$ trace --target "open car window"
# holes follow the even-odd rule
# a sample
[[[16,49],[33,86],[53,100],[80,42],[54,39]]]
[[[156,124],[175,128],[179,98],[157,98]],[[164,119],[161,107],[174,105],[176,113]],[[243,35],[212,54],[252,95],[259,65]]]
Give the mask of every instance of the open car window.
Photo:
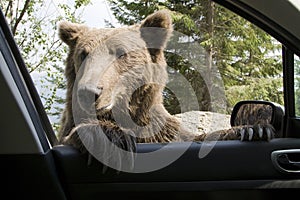
[[[230,128],[230,115],[235,104],[242,100],[263,100],[275,102],[283,106],[282,60],[281,55],[281,43],[256,26],[223,7],[212,2],[207,5],[203,3],[207,8],[205,13],[197,4],[182,3],[182,6],[190,6],[192,11],[185,11],[170,5],[175,30],[173,36],[169,41],[165,52],[166,60],[168,65],[169,81],[163,93],[164,105],[168,111],[187,123],[187,127],[196,134]],[[40,34],[31,28],[38,26],[33,24],[19,25],[19,31],[13,30],[28,69],[33,79],[56,135],[58,131],[65,103],[66,81],[64,74],[67,47],[59,41],[57,28],[58,24],[48,24],[44,22],[52,20],[47,14],[46,19],[39,24],[39,29],[48,29]],[[44,44],[40,37],[46,37],[45,33],[53,38],[52,42]],[[111,3],[111,14],[116,14],[113,10],[122,4]],[[120,18],[120,23],[129,24],[133,21],[121,21],[122,17],[126,18],[125,10]],[[27,29],[28,25],[34,34],[26,36],[29,32],[21,32]],[[34,46],[35,50],[29,48],[34,42],[41,45]],[[63,10],[56,10],[59,15],[63,15]],[[189,20],[195,20],[188,23],[185,21],[190,14]],[[11,17],[8,17],[8,22],[14,23]],[[52,7],[54,3],[41,8]],[[141,20],[137,15],[136,24]],[[41,10],[35,10],[39,15]],[[41,48],[44,51],[35,51]],[[57,3],[58,7],[64,6]],[[179,114],[189,112],[185,115]],[[28,39],[35,36],[35,39]],[[22,37],[27,37],[25,41]],[[88,26],[89,21],[85,22]]]
[[[186,129],[196,135],[207,134],[213,132],[231,129],[235,125],[249,125],[249,122],[236,123],[231,121],[231,115],[234,107],[239,101],[255,100],[272,102],[284,106],[283,87],[283,77],[282,48],[281,43],[260,28],[229,10],[213,2],[190,4],[186,2],[181,6],[189,6],[191,10],[183,10],[179,7],[165,5],[171,12],[173,31],[172,35],[167,42],[164,54],[167,64],[168,80],[162,93],[164,108],[181,122]],[[46,37],[43,31],[41,35],[34,30],[32,35],[27,35],[26,29],[38,26],[28,22],[28,24],[19,26],[20,32],[13,28],[12,32],[19,43],[21,52],[25,57],[26,66],[33,79],[56,135],[58,138],[62,120],[68,120],[71,116],[63,116],[65,105],[73,103],[66,96],[67,81],[71,77],[65,77],[65,63],[67,59],[68,45],[62,43],[63,38],[59,38],[59,21],[54,20],[55,24],[50,25],[44,22],[38,23],[39,29],[46,29],[53,38],[51,46],[39,37]],[[124,11],[119,18],[120,22],[129,25],[134,22],[124,20],[128,11]],[[112,14],[116,15],[117,7],[122,5],[115,2],[110,4]],[[40,45],[34,46],[35,50],[28,47],[34,43],[30,43],[28,38],[21,39],[26,36],[34,38],[34,42]],[[12,27],[14,20],[7,14],[8,21]],[[135,15],[136,23],[140,23],[142,19]],[[249,114],[249,121],[251,121],[255,117]],[[254,108],[250,108],[247,112],[251,113]],[[44,51],[37,51],[40,47]],[[77,95],[75,89],[73,94]],[[36,9],[35,12],[41,13]],[[190,20],[187,24],[187,18]]]

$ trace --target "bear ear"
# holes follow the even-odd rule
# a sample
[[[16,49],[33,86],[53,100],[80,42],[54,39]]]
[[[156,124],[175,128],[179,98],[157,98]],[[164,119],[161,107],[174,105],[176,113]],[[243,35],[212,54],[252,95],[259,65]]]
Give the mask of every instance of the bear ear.
[[[166,10],[160,10],[148,16],[142,23],[140,29],[142,38],[144,39],[146,43],[150,53],[153,56],[157,56],[165,47],[171,35],[173,30],[172,21],[170,13],[170,11]]]
[[[76,44],[77,40],[83,33],[87,28],[86,26],[80,24],[68,22],[67,21],[63,21],[58,24],[59,35],[60,39],[65,43],[70,46],[72,46]]]

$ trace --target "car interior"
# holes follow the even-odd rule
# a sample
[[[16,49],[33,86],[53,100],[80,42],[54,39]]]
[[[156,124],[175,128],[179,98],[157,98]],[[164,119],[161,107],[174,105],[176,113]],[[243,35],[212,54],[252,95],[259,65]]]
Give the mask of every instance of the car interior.
[[[3,195],[10,199],[97,199],[110,197],[151,199],[155,198],[186,199],[191,198],[214,199],[263,199],[286,198],[291,195],[300,193],[300,120],[295,114],[294,83],[294,55],[300,55],[300,39],[294,35],[300,35],[300,29],[291,30],[289,26],[284,27],[274,22],[280,17],[268,11],[262,0],[254,2],[247,0],[232,1],[215,0],[215,2],[235,12],[264,29],[282,43],[284,99],[284,106],[268,101],[242,101],[236,104],[231,114],[231,125],[241,125],[236,123],[238,112],[245,104],[263,104],[271,107],[272,115],[270,122],[275,128],[278,137],[269,141],[257,141],[253,142],[233,141],[176,142],[168,144],[161,143],[151,144],[138,144],[136,150],[139,155],[135,161],[133,171],[120,171],[106,166],[86,154],[81,154],[78,150],[71,146],[59,144],[35,86],[27,70],[19,49],[1,10],[0,17],[0,66],[1,116],[0,122],[1,126],[0,137],[1,182]],[[286,9],[294,10],[287,0],[275,5]],[[296,17],[300,18],[300,11]],[[272,0],[267,1],[272,5]]]

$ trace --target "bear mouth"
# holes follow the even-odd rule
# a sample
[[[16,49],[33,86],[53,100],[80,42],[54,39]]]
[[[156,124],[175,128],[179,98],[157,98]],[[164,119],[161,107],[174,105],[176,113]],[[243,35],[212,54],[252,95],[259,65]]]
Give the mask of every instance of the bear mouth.
[[[96,109],[96,116],[98,120],[105,120],[112,119],[112,112],[111,105],[108,105],[104,106],[100,108]],[[96,102],[95,104],[97,104]]]

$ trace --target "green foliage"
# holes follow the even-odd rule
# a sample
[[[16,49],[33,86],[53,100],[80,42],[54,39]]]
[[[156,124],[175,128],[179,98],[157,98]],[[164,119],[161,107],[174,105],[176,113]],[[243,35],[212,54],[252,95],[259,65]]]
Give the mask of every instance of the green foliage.
[[[280,78],[259,78],[255,79],[251,79],[253,80],[247,84],[243,85],[237,85],[230,87],[226,90],[226,94],[228,98],[228,104],[233,105],[242,100],[247,100],[251,99],[256,100],[260,100],[262,99],[268,101],[278,102],[283,103],[284,99],[283,100],[282,79]]]
[[[129,25],[141,21],[144,17],[153,12],[160,9],[170,9],[174,24],[174,30],[181,33],[185,37],[178,37],[174,36],[171,40],[166,55],[168,65],[173,69],[173,73],[180,73],[189,81],[196,94],[200,110],[211,110],[221,112],[230,112],[234,104],[238,101],[247,99],[268,100],[283,104],[282,87],[282,68],[280,51],[282,47],[271,36],[249,22],[230,11],[208,0],[178,1],[169,0],[163,1],[128,1],[124,0],[120,1],[110,0],[109,2],[114,14],[120,23]],[[165,105],[171,113],[176,113],[180,112],[179,101],[170,90],[166,90],[164,94],[166,98]],[[192,43],[197,43],[202,49],[192,49],[186,48]],[[221,95],[215,95],[219,92],[221,94],[226,95],[225,102]],[[186,45],[180,49],[179,45]],[[172,40],[176,44],[172,46]],[[214,65],[218,69],[216,72]]]
[[[66,20],[74,22],[80,22],[80,14],[77,14],[78,9],[90,3],[90,0],[75,0],[73,5],[62,3],[55,5],[52,1],[34,0],[28,0],[24,1],[19,0],[15,1],[1,1],[0,4],[1,8],[4,13],[13,33],[29,72],[33,78],[42,99],[45,109],[51,120],[56,131],[64,102],[64,92],[65,88],[64,71],[64,61],[66,57],[67,50],[58,38],[57,31],[57,23],[62,20]]]

